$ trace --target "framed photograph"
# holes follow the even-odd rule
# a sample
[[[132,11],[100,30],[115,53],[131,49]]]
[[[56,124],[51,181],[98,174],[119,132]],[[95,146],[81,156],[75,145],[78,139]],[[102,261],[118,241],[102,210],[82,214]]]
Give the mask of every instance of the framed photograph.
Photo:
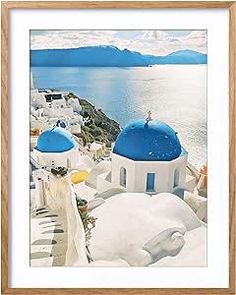
[[[235,84],[236,2],[40,2],[2,2],[2,242],[2,294],[235,294],[235,101],[236,89]]]

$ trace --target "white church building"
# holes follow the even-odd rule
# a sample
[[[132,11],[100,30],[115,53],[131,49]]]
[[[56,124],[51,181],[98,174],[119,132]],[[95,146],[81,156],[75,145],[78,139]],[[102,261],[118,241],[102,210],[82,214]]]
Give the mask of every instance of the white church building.
[[[55,127],[46,129],[39,135],[36,146],[33,151],[33,157],[36,162],[41,166],[63,166],[69,168],[75,168],[78,163],[80,154],[78,149],[78,145],[69,131],[62,127],[54,126]]]
[[[186,151],[181,145],[176,132],[168,125],[159,121],[153,121],[149,114],[147,119],[137,120],[130,123],[124,128],[118,136],[112,150],[111,157],[111,171],[98,176],[97,181],[97,189],[100,194],[108,189],[119,188],[127,192],[132,192],[154,194],[165,192],[173,192],[177,189],[185,187],[187,161],[188,155]]]

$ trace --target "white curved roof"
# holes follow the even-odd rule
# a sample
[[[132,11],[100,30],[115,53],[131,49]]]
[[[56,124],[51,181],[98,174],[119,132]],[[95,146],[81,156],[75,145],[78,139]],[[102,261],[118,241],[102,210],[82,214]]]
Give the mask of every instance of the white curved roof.
[[[173,248],[177,246],[180,252],[175,253],[176,257],[182,253],[182,260],[184,265],[206,264],[206,229],[196,215],[188,205],[178,197],[168,193],[159,194],[151,197],[145,194],[139,193],[123,193],[107,199],[105,203],[92,211],[92,215],[97,219],[95,228],[93,230],[90,246],[90,251],[94,261],[99,260],[106,260],[110,261],[123,259],[131,265],[136,266],[141,266],[150,265],[156,262],[156,258],[148,253],[143,246],[149,242],[148,246],[155,252],[161,244],[165,246],[164,256],[173,255]],[[176,236],[164,237],[170,233],[173,229],[178,232]],[[167,261],[168,266],[174,265],[174,259]],[[155,237],[157,237],[158,245],[155,245]],[[161,257],[163,260],[168,258]]]

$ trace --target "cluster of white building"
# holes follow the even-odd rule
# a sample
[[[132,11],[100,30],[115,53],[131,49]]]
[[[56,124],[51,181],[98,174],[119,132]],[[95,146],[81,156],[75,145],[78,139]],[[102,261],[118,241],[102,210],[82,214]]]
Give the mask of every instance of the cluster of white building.
[[[60,260],[59,264],[74,265],[82,265],[86,256],[83,227],[75,203],[76,194],[87,200],[91,213],[99,219],[92,235],[90,252],[95,261],[92,265],[99,261],[106,265],[152,265],[165,257],[176,256],[184,249],[185,242],[192,237],[188,232],[195,229],[196,248],[199,240],[205,240],[206,228],[204,224],[207,220],[207,199],[199,194],[202,189],[206,189],[206,174],[202,175],[188,163],[188,153],[181,144],[175,131],[168,125],[162,122],[152,120],[150,112],[146,119],[137,120],[130,123],[121,131],[112,147],[109,157],[97,163],[94,159],[94,155],[101,156],[107,153],[105,145],[93,143],[85,148],[74,134],[79,133],[84,118],[80,115],[81,108],[77,99],[71,98],[66,101],[64,93],[32,89],[31,129],[38,128],[40,132],[33,144],[31,153],[32,181],[31,199],[32,215],[32,236],[38,240],[43,239],[44,235],[39,224],[44,219],[55,222],[52,212],[59,218],[64,219],[65,227],[60,234],[68,235],[66,240],[73,242],[73,247],[67,244],[63,246],[65,259]],[[161,239],[168,240],[171,251],[156,253],[152,242],[152,251],[145,249],[150,246],[148,241],[155,236],[159,244]],[[89,176],[87,180],[77,184],[71,181],[70,174],[82,170],[88,172]],[[57,177],[51,173],[51,168],[60,166],[65,167],[68,171],[67,176]],[[171,244],[171,237],[177,231],[181,238],[180,246],[177,250]],[[31,260],[32,265],[45,265],[45,259],[36,255],[31,255],[38,258]],[[133,243],[128,241],[130,236],[134,236],[136,257],[129,256]],[[115,248],[116,237],[122,237],[124,245],[122,249]],[[148,234],[138,232],[142,218],[146,219],[144,223]],[[121,209],[119,220],[107,220],[115,214],[115,210]],[[206,261],[205,242],[203,242],[202,250],[201,264]],[[58,237],[59,233],[55,231],[55,224],[52,224],[51,235]],[[189,259],[182,264],[189,266],[194,263],[194,258]],[[33,254],[35,241],[32,241],[31,254]],[[135,218],[137,214],[137,220],[128,220],[130,215]],[[155,226],[151,229],[153,221],[162,226]],[[107,248],[114,247],[111,254]],[[195,248],[188,251],[195,251],[200,250]],[[122,260],[118,253],[122,256],[127,258]],[[121,208],[124,201],[125,210]],[[155,254],[150,257],[150,251]],[[104,247],[104,252],[99,251]],[[154,199],[150,203],[149,198]],[[52,265],[54,260],[50,259]],[[106,245],[101,241],[106,241]],[[167,259],[168,263],[173,263]]]
[[[80,114],[81,110],[81,106],[78,99],[71,97],[68,92],[64,92],[54,91],[50,89],[42,89],[44,90],[35,89],[33,85],[32,76],[31,79],[31,129],[37,129],[41,130],[55,126],[57,124],[68,130],[73,134],[81,134],[81,125],[83,125],[83,118]]]

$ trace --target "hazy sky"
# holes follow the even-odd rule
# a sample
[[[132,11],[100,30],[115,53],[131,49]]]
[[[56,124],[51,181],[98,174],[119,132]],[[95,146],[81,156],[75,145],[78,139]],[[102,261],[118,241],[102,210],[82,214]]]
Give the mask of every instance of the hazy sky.
[[[137,51],[144,54],[153,54],[164,55],[180,49],[189,49],[198,51],[204,53],[207,51],[207,33],[203,30],[187,30],[167,30],[137,31],[104,31],[100,30],[98,31],[92,30],[88,31],[82,30],[33,30],[31,33],[31,49],[60,48],[73,48],[94,45],[114,45],[121,49],[128,48],[126,49]]]

